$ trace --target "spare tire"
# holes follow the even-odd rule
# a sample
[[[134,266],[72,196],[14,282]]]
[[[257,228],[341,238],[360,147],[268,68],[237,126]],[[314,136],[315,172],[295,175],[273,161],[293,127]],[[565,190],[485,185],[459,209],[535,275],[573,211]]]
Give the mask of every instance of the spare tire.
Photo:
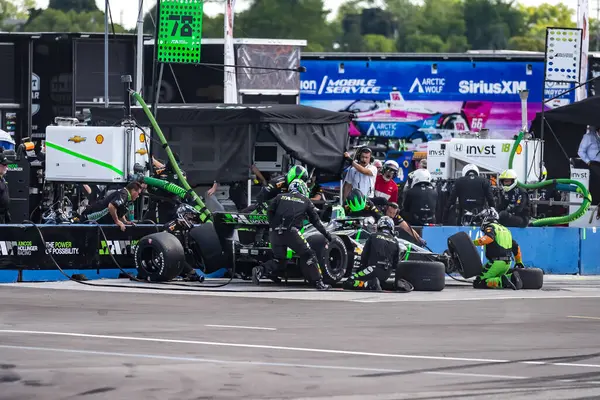
[[[413,285],[415,291],[442,291],[445,287],[445,266],[442,262],[432,261],[401,261],[396,268],[395,276],[395,280],[404,279]]]
[[[306,238],[308,243],[315,253],[320,266],[323,277],[323,282],[331,284],[335,284],[341,281],[346,274],[348,267],[348,254],[347,249],[342,239],[336,235],[332,235],[333,240],[328,243],[324,236],[320,234],[315,234]]]
[[[523,284],[523,289],[527,289],[538,290],[543,287],[544,273],[542,269],[536,268],[520,268],[518,269],[512,269],[508,272],[518,271],[519,276]]]
[[[138,277],[155,282],[162,282],[172,280],[180,275],[184,267],[185,259],[185,254],[184,249],[180,241],[173,235],[167,232],[160,232],[144,236],[139,242],[135,251],[135,264],[138,271]]]
[[[480,255],[472,240],[466,232],[458,232],[448,238],[448,249],[453,260],[459,269],[458,271],[464,279],[471,278],[482,274],[483,267]]]
[[[209,274],[222,268],[226,267],[225,259],[219,237],[212,223],[206,223],[192,228],[189,232],[190,243],[195,253],[196,257],[200,258],[205,268],[205,273]]]

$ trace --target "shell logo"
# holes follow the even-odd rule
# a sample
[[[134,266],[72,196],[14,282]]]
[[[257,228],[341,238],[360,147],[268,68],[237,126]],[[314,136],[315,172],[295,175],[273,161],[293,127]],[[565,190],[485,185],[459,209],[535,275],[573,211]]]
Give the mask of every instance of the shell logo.
[[[145,134],[143,133],[141,133],[139,137],[140,144],[141,143],[145,143],[146,141]]]
[[[516,154],[520,155],[521,154],[523,149],[522,150],[522,146],[523,145],[519,144],[516,151]]]
[[[102,144],[104,141],[104,137],[102,135],[98,134],[95,138],[96,143],[98,144]]]
[[[408,160],[404,160],[403,165],[406,169],[407,168],[409,167],[409,162]]]

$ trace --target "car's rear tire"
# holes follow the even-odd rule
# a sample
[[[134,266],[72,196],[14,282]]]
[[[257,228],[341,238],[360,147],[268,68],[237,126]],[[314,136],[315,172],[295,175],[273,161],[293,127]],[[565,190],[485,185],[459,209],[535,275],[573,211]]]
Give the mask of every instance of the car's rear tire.
[[[443,263],[434,261],[402,261],[397,266],[395,274],[395,280],[404,279],[413,285],[415,291],[442,291],[445,287],[445,266]]]
[[[179,276],[183,271],[185,260],[185,254],[184,249],[180,241],[173,235],[167,232],[159,232],[145,236],[139,241],[134,254],[135,264],[138,271],[138,277],[142,279],[147,279],[153,282],[161,282],[170,281]]]
[[[483,267],[480,255],[472,240],[466,232],[458,232],[448,238],[448,249],[450,254],[462,277],[466,279],[481,275],[483,270]]]
[[[535,268],[521,268],[517,269],[511,269],[509,272],[517,271],[521,280],[523,284],[523,289],[539,290],[543,287],[544,275],[543,269]]]
[[[222,268],[226,267],[226,259],[223,253],[221,243],[214,226],[212,223],[206,223],[195,227],[189,231],[190,245],[194,250],[197,257],[200,257],[205,268],[205,273],[209,274]]]
[[[338,283],[342,280],[346,273],[348,265],[348,253],[345,245],[342,239],[335,235],[332,235],[333,240],[328,243],[324,236],[320,234],[316,234],[307,238],[307,242],[315,253],[320,266],[324,283],[334,284]]]

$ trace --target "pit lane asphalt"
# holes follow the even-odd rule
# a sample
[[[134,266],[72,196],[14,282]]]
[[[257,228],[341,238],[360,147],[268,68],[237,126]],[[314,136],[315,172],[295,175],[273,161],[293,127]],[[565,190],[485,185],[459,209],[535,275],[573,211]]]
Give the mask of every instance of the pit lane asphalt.
[[[361,293],[308,291],[289,293],[166,293],[117,288],[90,288],[71,282],[0,285],[0,399],[278,399],[446,399],[450,398],[547,399],[600,399],[600,279],[547,277],[544,291],[475,290],[455,283],[438,293]],[[132,284],[121,280],[102,283]],[[250,286],[244,283],[233,285],[239,289]]]

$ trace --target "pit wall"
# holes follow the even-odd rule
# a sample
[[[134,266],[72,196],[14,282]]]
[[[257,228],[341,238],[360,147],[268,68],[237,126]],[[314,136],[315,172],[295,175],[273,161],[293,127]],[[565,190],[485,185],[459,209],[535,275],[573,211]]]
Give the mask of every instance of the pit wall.
[[[600,229],[592,228],[569,228],[565,227],[555,228],[550,227],[538,228],[510,228],[511,232],[521,247],[525,266],[541,268],[547,274],[568,275],[600,275]],[[36,266],[25,266],[23,262],[18,262],[19,267],[6,263],[7,256],[0,256],[0,271],[0,283],[56,281],[68,279],[52,265],[47,257],[37,258],[38,262]],[[69,276],[82,273],[88,280],[118,278],[120,273],[110,258],[102,249],[94,247],[88,254],[94,254],[93,258],[81,253],[82,258],[77,259],[67,265],[63,264],[62,260],[73,260],[70,256],[65,258],[57,257],[61,266]],[[461,227],[423,227],[422,235],[432,251],[442,253],[447,247],[447,238],[460,231],[466,232],[474,239],[483,235],[479,228]],[[107,236],[118,240],[137,239],[156,231],[156,227],[147,227],[138,225],[125,233],[112,226],[104,226]],[[86,243],[92,244],[100,239],[94,227],[86,226],[72,238],[74,242],[87,237]],[[119,263],[128,273],[135,274],[131,249],[128,254],[114,254]],[[40,226],[49,240],[53,233],[64,237],[64,227],[58,228],[54,226]],[[20,240],[15,236],[38,234],[31,230],[26,232],[16,231],[11,239]],[[215,277],[222,275],[222,269],[219,273],[211,274]],[[483,247],[479,252],[483,260]],[[32,236],[24,239],[35,240]]]

